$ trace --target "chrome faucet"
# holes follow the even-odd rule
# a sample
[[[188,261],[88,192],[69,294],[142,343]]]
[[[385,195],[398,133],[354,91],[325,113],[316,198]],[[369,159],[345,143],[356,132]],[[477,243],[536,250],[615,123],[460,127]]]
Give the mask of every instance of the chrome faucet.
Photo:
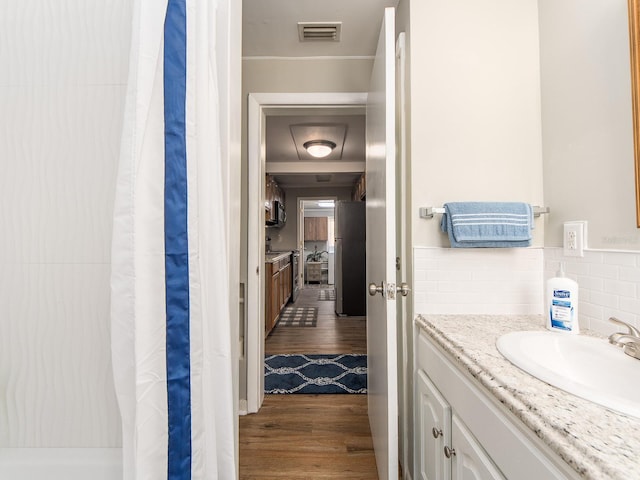
[[[617,332],[610,335],[609,338],[609,342],[614,345],[621,347],[624,353],[639,360],[640,358],[640,331],[631,325],[614,317],[610,317],[609,320],[611,322],[627,328],[628,332],[624,333]]]

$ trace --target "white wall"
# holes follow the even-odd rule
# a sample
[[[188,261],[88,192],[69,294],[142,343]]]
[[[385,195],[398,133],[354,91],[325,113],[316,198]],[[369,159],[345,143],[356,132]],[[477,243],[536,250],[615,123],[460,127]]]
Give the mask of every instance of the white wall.
[[[373,60],[368,58],[336,57],[316,59],[302,58],[270,58],[250,57],[243,60],[243,92],[247,93],[304,92],[358,92],[367,91]]]
[[[3,2],[0,8],[0,51],[2,66],[0,70],[0,165],[0,226],[0,361],[0,447],[114,447],[120,445],[120,420],[113,387],[110,358],[109,289],[112,207],[127,77],[131,16],[131,0],[119,0],[84,2],[61,0],[53,3],[34,0]]]
[[[343,92],[367,92],[373,59],[363,58],[326,58],[318,60],[299,58],[267,58],[251,57],[243,60],[242,71],[242,90],[243,112],[247,112],[247,97],[251,93]],[[247,150],[245,147],[242,151],[242,218],[247,218],[247,209],[248,199]],[[241,268],[243,281],[246,281],[246,253],[247,249],[246,238],[246,222],[242,222],[242,263]],[[247,144],[247,115],[242,124],[242,146]],[[288,243],[282,247],[289,248]],[[287,203],[287,211],[291,211]]]
[[[521,201],[543,205],[540,109],[539,50],[537,0],[484,0],[454,0],[445,2],[433,0],[411,1],[410,21],[411,25],[411,112],[412,232],[413,244],[421,246],[448,246],[447,236],[439,231],[439,218],[428,220],[417,219],[419,207],[440,206],[445,202],[470,200]],[[533,245],[542,246],[544,235],[543,221],[537,220]]]
[[[579,304],[580,320],[584,327],[608,334],[621,329],[607,321],[610,315],[639,326],[640,263],[637,252],[640,247],[640,234],[636,226],[631,93],[627,0],[540,0],[541,72],[545,200],[552,210],[545,235],[545,279],[555,275],[559,262],[563,262],[568,275],[576,280],[580,288]],[[571,220],[585,220],[589,222],[588,249],[582,258],[564,257],[561,248],[548,248],[562,246],[562,223]]]
[[[543,146],[544,152],[544,193],[546,202],[551,208],[545,242],[547,246],[560,246],[562,242],[562,223],[571,220],[589,220],[589,245],[596,248],[617,249],[640,249],[640,237],[635,222],[635,197],[627,0],[539,0],[540,26]]]

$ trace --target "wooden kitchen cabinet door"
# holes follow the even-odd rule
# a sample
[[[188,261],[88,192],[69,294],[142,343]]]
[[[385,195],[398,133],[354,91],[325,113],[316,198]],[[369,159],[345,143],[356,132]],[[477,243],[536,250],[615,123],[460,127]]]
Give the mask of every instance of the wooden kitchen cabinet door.
[[[305,241],[328,241],[328,217],[305,217],[304,233]]]

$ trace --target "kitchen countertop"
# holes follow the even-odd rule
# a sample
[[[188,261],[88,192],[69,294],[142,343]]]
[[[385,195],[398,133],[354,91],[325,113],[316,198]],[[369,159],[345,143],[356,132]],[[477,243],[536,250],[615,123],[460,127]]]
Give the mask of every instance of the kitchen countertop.
[[[292,254],[292,251],[285,251],[283,252],[267,252],[265,255],[265,263],[273,263],[282,259],[283,258]]]
[[[640,420],[611,410],[558,389],[528,374],[512,364],[501,355],[494,344],[502,334],[514,331],[543,330],[543,316],[531,315],[418,315],[414,323],[450,355],[457,366],[472,375],[488,393],[497,399],[567,463],[584,479],[600,480],[640,478]],[[584,333],[594,336],[601,336],[588,332]]]

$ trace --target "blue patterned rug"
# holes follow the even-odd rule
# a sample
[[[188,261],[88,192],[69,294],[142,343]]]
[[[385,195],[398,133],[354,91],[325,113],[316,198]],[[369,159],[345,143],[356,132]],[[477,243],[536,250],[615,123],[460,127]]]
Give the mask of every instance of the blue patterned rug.
[[[329,394],[352,393],[367,393],[367,356],[363,354],[282,354],[265,356],[265,394]]]

